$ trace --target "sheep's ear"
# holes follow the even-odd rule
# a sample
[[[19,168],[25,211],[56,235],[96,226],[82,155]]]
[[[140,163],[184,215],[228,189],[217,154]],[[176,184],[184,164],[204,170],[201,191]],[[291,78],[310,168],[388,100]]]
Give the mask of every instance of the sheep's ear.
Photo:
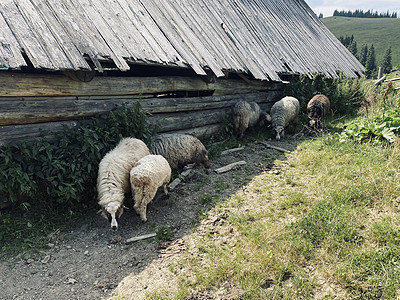
[[[116,215],[118,219],[119,218],[120,218],[123,213],[124,209],[124,206],[121,206],[117,211]]]
[[[99,214],[103,217],[103,218],[108,219],[108,217],[105,209],[103,209],[105,208],[101,209],[96,213]]]

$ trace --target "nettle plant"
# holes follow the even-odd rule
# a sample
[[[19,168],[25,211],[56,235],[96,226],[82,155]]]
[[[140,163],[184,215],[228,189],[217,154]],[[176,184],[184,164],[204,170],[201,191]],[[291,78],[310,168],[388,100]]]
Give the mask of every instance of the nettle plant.
[[[129,136],[138,138],[149,144],[153,135],[157,132],[160,127],[159,123],[153,124],[148,121],[145,114],[141,109],[140,104],[136,103],[133,109],[121,106],[110,112],[88,120],[81,121],[78,126],[71,128],[66,127],[61,131],[56,133],[52,139],[43,138],[39,140],[10,144],[0,147],[0,191],[0,207],[20,205],[24,208],[45,201],[65,204],[76,203],[92,204],[96,194],[96,182],[98,167],[101,158],[123,138]]]

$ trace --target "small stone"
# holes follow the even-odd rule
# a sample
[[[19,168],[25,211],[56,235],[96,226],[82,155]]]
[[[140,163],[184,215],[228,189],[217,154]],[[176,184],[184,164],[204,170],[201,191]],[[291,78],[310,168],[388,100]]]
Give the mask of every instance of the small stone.
[[[77,280],[73,278],[68,278],[68,282],[66,283],[70,284],[74,284],[77,283]]]
[[[28,258],[27,262],[26,260],[27,264],[30,264],[34,262],[34,260],[30,258],[29,260]]]

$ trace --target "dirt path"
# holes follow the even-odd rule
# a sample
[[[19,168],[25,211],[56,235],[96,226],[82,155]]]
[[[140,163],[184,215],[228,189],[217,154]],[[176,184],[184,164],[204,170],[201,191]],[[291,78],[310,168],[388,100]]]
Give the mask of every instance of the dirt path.
[[[46,250],[38,260],[29,259],[24,261],[19,254],[7,261],[0,263],[0,299],[56,299],[60,300],[83,299],[100,299],[109,297],[114,288],[123,286],[125,277],[139,275],[135,277],[138,282],[138,288],[144,293],[150,283],[152,288],[170,281],[164,269],[184,247],[184,240],[199,224],[199,216],[212,207],[215,202],[224,200],[235,193],[254,177],[271,168],[275,159],[286,159],[282,152],[268,148],[262,144],[256,142],[246,145],[244,150],[213,159],[209,170],[198,168],[194,169],[184,182],[171,192],[168,200],[158,199],[149,204],[147,212],[148,222],[143,225],[132,209],[125,212],[119,223],[119,230],[113,233],[109,228],[109,223],[98,215],[90,217],[82,227],[72,232],[56,231]],[[154,238],[127,245],[125,241],[130,238],[162,230],[172,240],[167,248],[160,246],[160,242]],[[247,163],[227,173],[217,174],[214,169],[242,160]],[[297,146],[291,138],[283,141],[268,141],[273,145],[292,150]],[[218,217],[211,216],[205,222],[217,222]],[[140,299],[139,292],[133,299]],[[227,237],[222,233],[221,239]],[[126,204],[130,205],[128,199]]]

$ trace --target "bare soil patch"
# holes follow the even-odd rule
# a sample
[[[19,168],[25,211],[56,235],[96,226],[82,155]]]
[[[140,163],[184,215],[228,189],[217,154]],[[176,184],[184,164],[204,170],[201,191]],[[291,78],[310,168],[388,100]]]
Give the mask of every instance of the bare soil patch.
[[[200,216],[211,209],[216,202],[225,200],[242,188],[256,176],[267,170],[274,170],[275,159],[285,160],[285,154],[280,151],[269,148],[259,142],[253,142],[244,146],[243,150],[211,159],[211,169],[195,168],[186,179],[170,192],[169,199],[156,198],[148,207],[147,212],[148,223],[143,224],[132,209],[126,210],[119,222],[119,231],[111,232],[109,223],[99,215],[91,214],[85,223],[73,231],[57,230],[49,240],[48,248],[40,258],[24,260],[19,253],[7,261],[0,262],[0,299],[57,299],[61,300],[82,299],[100,299],[110,297],[114,289],[119,285],[112,295],[117,295],[123,289],[124,279],[134,277],[137,282],[136,286],[128,291],[135,291],[135,295],[129,294],[123,295],[131,299],[141,299],[148,290],[154,290],[157,286],[165,287],[171,279],[168,265],[185,249],[186,237],[200,226],[216,224],[222,220],[221,216],[209,216],[200,223]],[[224,287],[221,291],[217,291],[212,295],[198,295],[197,299],[237,299],[241,293],[239,287]],[[164,234],[164,238],[169,238],[167,242],[152,238],[126,245],[126,239],[159,231]],[[267,141],[272,145],[291,150],[297,147],[294,139],[289,138],[281,141]],[[225,173],[217,174],[214,170],[232,163],[243,160],[247,163]],[[234,235],[234,231],[217,233],[222,242],[228,242],[229,236]],[[130,198],[124,203],[131,208]]]

